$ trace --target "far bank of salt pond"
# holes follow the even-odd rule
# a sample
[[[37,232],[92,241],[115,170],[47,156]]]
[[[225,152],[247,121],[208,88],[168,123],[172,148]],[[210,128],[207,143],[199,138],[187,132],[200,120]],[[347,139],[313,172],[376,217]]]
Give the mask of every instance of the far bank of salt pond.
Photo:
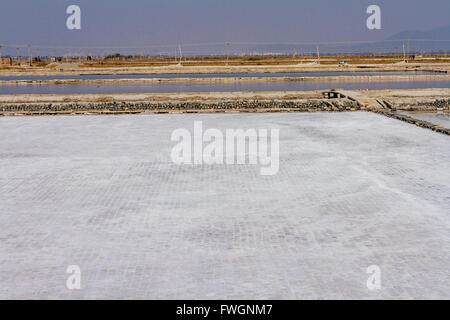
[[[89,74],[67,75],[28,75],[6,76],[0,76],[0,81],[12,81],[21,80],[32,81],[55,80],[66,80],[70,79],[79,80],[98,80],[121,79],[152,79],[159,78],[163,79],[186,78],[248,78],[258,77],[263,78],[292,77],[325,77],[348,76],[385,76],[436,75],[436,72],[424,71],[392,72],[351,72],[344,71],[340,72],[279,72],[271,73],[267,72],[263,73],[187,73],[145,74]]]
[[[111,94],[134,93],[170,93],[193,92],[256,92],[279,91],[303,91],[326,90],[337,88],[349,90],[366,90],[409,89],[442,88],[450,88],[450,80],[401,81],[378,81],[363,80],[359,81],[256,81],[202,82],[196,83],[180,82],[128,83],[71,84],[73,85],[62,84],[14,85],[5,84],[0,86],[0,95],[48,94],[60,94],[64,95],[73,94]]]

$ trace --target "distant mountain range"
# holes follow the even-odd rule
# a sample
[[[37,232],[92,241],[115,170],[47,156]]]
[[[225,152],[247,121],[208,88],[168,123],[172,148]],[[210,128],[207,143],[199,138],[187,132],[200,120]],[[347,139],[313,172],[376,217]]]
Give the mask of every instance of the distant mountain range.
[[[334,54],[343,53],[347,54],[372,53],[394,53],[401,54],[403,45],[407,48],[409,39],[411,52],[430,52],[441,53],[450,51],[450,41],[441,41],[444,40],[450,40],[450,26],[436,28],[429,30],[410,30],[397,33],[384,40],[369,42],[359,41],[337,44],[339,43],[319,44],[320,52]],[[248,49],[253,53],[257,53],[294,54],[292,53],[316,55],[316,45],[310,44],[286,44],[281,43],[277,44],[260,45]]]
[[[450,24],[449,26],[431,29],[426,31],[420,30],[412,30],[400,32],[388,38],[388,40],[413,39],[439,40],[450,40]]]

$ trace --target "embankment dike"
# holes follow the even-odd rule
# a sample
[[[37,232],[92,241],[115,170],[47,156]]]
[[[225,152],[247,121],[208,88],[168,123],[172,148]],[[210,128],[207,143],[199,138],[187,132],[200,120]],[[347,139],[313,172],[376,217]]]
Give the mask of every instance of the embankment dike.
[[[3,115],[26,114],[61,114],[84,113],[140,113],[147,112],[158,113],[181,112],[224,112],[228,111],[245,112],[249,112],[292,111],[314,112],[321,111],[355,111],[367,109],[367,108],[356,101],[345,99],[327,100],[323,99],[309,99],[297,101],[248,101],[244,100],[238,101],[228,101],[211,103],[193,102],[169,103],[135,102],[112,102],[90,103],[74,103],[24,104],[4,104],[0,105],[0,111]]]
[[[171,103],[131,102],[73,103],[23,104],[4,104],[0,105],[0,115],[6,116],[23,115],[65,115],[88,114],[123,114],[152,113],[156,114],[167,113],[208,113],[231,112],[327,112],[370,111],[425,128],[444,134],[450,135],[450,129],[425,121],[416,119],[396,112],[396,107],[389,104],[390,108],[376,107],[370,107],[356,100],[344,98],[342,99],[309,99],[294,101],[282,101],[278,100],[268,101],[228,101],[211,103],[193,102]],[[430,107],[436,110],[449,107],[450,103],[450,99],[441,99],[429,104]]]

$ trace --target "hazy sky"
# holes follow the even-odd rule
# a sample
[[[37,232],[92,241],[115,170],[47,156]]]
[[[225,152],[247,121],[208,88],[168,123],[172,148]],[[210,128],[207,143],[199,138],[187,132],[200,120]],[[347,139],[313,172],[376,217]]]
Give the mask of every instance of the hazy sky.
[[[385,1],[347,0],[78,0],[1,0],[0,13],[0,43],[43,45],[86,45],[109,46],[217,42],[284,42],[370,40],[384,39],[397,32],[412,29],[427,29],[449,25],[450,0],[389,0]],[[368,16],[365,12],[367,7],[372,4],[380,5],[382,12],[382,30],[372,32],[366,28],[365,22]],[[72,4],[80,5],[82,12],[82,30],[70,31],[66,29],[66,7]]]

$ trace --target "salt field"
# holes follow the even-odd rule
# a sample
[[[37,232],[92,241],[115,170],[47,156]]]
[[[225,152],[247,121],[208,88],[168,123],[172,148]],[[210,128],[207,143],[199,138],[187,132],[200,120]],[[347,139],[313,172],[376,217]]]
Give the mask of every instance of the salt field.
[[[450,139],[446,136],[393,119],[367,112],[320,113],[261,114],[219,114],[11,117],[0,118],[0,246],[0,298],[87,299],[131,298],[144,299],[367,299],[385,298],[414,299],[450,298]],[[279,130],[279,172],[272,176],[261,176],[256,165],[176,165],[171,160],[171,133],[178,128],[192,129],[195,121],[202,120],[205,128],[227,129],[274,128]],[[82,290],[66,290],[66,268],[76,264],[81,268]],[[380,267],[383,290],[369,290],[366,283],[369,276],[366,271],[372,264]]]

